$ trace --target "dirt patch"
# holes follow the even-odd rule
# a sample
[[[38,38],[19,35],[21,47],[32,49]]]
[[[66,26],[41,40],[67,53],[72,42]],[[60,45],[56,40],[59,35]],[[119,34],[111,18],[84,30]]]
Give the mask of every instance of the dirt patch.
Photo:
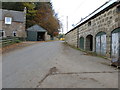
[[[36,43],[39,43],[37,42],[23,42],[14,44],[1,48],[0,49],[0,53],[5,54],[3,53],[7,53],[11,51],[12,51],[26,47],[32,45]]]
[[[105,62],[99,62],[104,65],[110,66],[110,64]]]

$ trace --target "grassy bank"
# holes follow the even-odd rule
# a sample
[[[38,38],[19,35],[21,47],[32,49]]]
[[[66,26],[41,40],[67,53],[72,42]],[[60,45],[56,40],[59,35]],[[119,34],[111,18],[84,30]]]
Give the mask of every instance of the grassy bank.
[[[68,44],[69,43],[64,42],[64,44],[69,46],[74,49],[81,51],[85,53],[85,55],[96,56],[101,58],[108,59],[106,56],[98,55],[97,53],[89,51],[84,50],[76,47]]]

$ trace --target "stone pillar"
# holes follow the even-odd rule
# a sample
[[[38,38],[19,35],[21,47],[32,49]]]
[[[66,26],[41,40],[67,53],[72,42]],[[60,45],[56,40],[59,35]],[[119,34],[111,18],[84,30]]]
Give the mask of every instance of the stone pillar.
[[[77,33],[77,48],[79,48],[79,40],[80,42],[79,37],[79,28],[78,26]]]
[[[106,56],[110,58],[111,54],[111,32],[108,32],[106,35]]]
[[[96,43],[94,42],[96,42],[95,37],[95,35],[93,35],[93,52],[95,52],[95,47]]]
[[[86,37],[84,37],[84,50],[86,50]]]

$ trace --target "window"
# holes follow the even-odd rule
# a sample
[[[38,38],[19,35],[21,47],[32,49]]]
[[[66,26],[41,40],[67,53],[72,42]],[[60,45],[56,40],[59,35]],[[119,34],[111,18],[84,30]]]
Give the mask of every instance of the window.
[[[5,31],[1,30],[0,31],[0,37],[5,37]]]
[[[88,26],[91,26],[91,21],[89,21],[88,24]]]
[[[13,35],[14,37],[17,36],[16,33],[16,31],[13,31]]]
[[[118,6],[117,7],[117,12],[120,12],[120,5]]]
[[[12,18],[10,17],[5,17],[5,24],[11,24],[12,22]]]

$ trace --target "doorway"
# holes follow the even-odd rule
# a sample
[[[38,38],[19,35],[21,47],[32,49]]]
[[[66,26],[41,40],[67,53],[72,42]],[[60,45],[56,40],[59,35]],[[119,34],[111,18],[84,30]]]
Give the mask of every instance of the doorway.
[[[111,50],[112,48],[111,56],[112,58],[116,58],[116,59],[120,58],[120,28],[116,29],[112,32],[112,39],[111,37],[112,41],[112,45]]]
[[[92,35],[88,35],[86,38],[86,50],[91,51],[93,50],[93,36]]]
[[[80,48],[83,49],[84,49],[84,37],[80,37]]]
[[[45,32],[37,32],[37,41],[45,41]]]
[[[104,32],[101,32],[97,33],[95,38],[96,42],[96,53],[102,55],[106,55],[106,43],[107,45],[106,38],[106,33]]]

